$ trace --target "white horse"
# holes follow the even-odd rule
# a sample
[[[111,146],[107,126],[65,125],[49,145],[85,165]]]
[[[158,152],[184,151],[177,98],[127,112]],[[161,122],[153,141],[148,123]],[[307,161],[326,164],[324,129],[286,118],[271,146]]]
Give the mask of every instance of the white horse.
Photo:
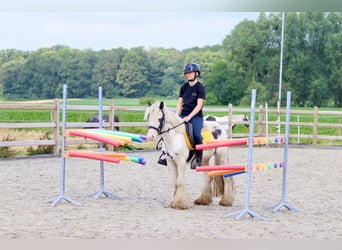
[[[231,118],[231,126],[233,130],[234,128],[234,127],[242,122],[244,122],[243,125],[248,128],[249,127],[249,123],[247,123],[249,120],[247,114],[241,115],[237,114],[239,115],[232,115]],[[219,123],[228,131],[228,126],[229,116],[218,116],[208,115],[204,117],[205,122],[206,121],[216,121]]]
[[[149,121],[149,128],[147,138],[151,140],[163,139],[163,147],[167,155],[167,164],[172,171],[174,188],[169,207],[179,209],[186,209],[190,208],[185,187],[185,172],[186,168],[190,168],[190,164],[193,156],[189,158],[190,150],[185,138],[186,133],[186,129],[182,120],[178,115],[167,108],[163,102],[156,102],[148,107],[145,113],[144,119]],[[210,177],[204,171],[204,186],[201,194],[194,202],[194,204],[201,205],[209,205],[213,200],[213,196],[223,196],[218,204],[225,206],[230,206],[233,204],[235,195],[235,186],[233,177],[225,178],[222,176]],[[207,165],[211,164],[220,165],[228,164],[228,155],[227,148],[203,150],[203,158],[202,165]],[[204,129],[209,129],[217,134],[222,134],[221,126],[218,123],[209,121],[211,122],[204,122]]]

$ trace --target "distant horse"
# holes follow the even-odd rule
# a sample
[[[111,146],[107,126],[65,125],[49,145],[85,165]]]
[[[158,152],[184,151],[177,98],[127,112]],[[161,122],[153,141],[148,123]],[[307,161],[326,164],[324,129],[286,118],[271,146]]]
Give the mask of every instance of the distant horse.
[[[204,120],[208,121],[212,121],[223,122],[227,124],[222,124],[227,131],[228,129],[228,121],[229,117],[227,116],[220,116],[222,117],[209,115],[204,117]],[[231,122],[232,130],[238,123],[239,122],[245,122],[249,121],[247,114],[243,114],[245,115],[232,115],[231,120],[232,120]],[[249,124],[247,123],[242,124],[248,128],[249,126]]]
[[[90,123],[98,123],[99,121],[99,116],[98,114],[94,114],[85,122]],[[103,115],[103,122],[109,122],[109,115]],[[114,122],[119,122],[119,120],[118,116],[114,115]],[[114,130],[119,131],[119,127],[114,127]],[[87,128],[93,129],[95,128],[99,128],[97,127],[84,127]]]
[[[186,168],[190,168],[190,164],[193,157],[185,139],[186,129],[182,119],[175,113],[171,111],[165,106],[163,102],[157,102],[148,107],[143,118],[149,121],[149,128],[147,136],[148,140],[156,140],[159,138],[163,138],[163,148],[166,152],[167,156],[167,164],[172,171],[174,188],[169,207],[179,209],[189,209],[189,205],[187,195],[185,188],[185,172]],[[225,178],[222,176],[210,177],[204,171],[204,186],[201,194],[194,202],[194,204],[201,205],[209,205],[213,200],[213,196],[223,196],[218,204],[225,206],[230,206],[233,204],[235,195],[235,186],[233,177]],[[226,146],[221,148],[204,150],[202,165],[208,165],[212,163],[216,165],[228,164],[228,154]],[[217,122],[204,122],[204,129],[210,129],[216,137],[222,134],[222,128]]]

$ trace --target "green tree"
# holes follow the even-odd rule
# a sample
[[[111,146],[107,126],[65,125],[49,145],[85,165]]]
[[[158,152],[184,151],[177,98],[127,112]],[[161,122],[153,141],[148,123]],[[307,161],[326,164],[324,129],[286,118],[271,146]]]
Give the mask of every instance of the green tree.
[[[212,67],[212,71],[208,73],[208,74],[204,76],[204,80],[206,88],[207,93],[209,94],[207,98],[215,96],[217,103],[215,104],[222,104],[226,105],[230,103],[237,105],[239,104],[240,100],[244,93],[244,89],[240,85],[239,81],[235,78],[231,76],[234,76],[232,63],[229,63],[225,61],[221,60],[222,61],[216,61]],[[208,103],[213,103],[209,99]]]
[[[149,78],[151,83],[150,90],[145,95],[152,96],[173,97],[177,97],[178,93],[179,86],[181,85],[183,78],[180,78],[181,74],[183,58],[182,53],[181,53],[175,49],[154,48],[149,50],[148,53],[151,64],[151,70]]]
[[[0,80],[3,86],[3,96],[7,99],[23,99],[28,96],[27,95],[27,89],[25,88],[25,84],[21,77],[23,72],[26,60],[25,58],[21,57],[13,60],[11,60],[1,65],[0,78]]]
[[[327,27],[330,32],[327,37],[327,41],[325,45],[325,51],[327,59],[327,63],[326,65],[328,77],[328,88],[329,92],[325,96],[326,99],[330,99],[334,101],[334,106],[338,107],[342,107],[342,30],[341,26],[342,20],[342,13],[341,12],[337,13],[329,13],[327,17]]]
[[[68,84],[68,96],[71,98],[82,98],[92,96],[91,89],[92,74],[94,66],[97,62],[97,58],[95,52],[91,50],[82,51],[75,49],[70,49],[66,48],[58,51],[58,57],[62,62],[58,74],[61,80],[56,94],[59,94],[61,90],[61,86],[64,84]]]
[[[100,58],[94,67],[91,89],[91,95],[97,95],[98,87],[101,84],[103,91],[103,95],[108,98],[117,97],[120,93],[120,88],[116,80],[116,76],[119,70],[122,60],[124,56],[127,52],[127,50],[122,48],[114,49],[107,51],[101,51],[98,56]]]
[[[151,68],[151,64],[146,51],[141,47],[136,47],[127,52],[123,58],[120,68],[117,74],[117,81],[120,87],[120,92],[121,96],[128,97],[140,97],[144,96],[149,89],[150,85],[149,77],[149,73]]]

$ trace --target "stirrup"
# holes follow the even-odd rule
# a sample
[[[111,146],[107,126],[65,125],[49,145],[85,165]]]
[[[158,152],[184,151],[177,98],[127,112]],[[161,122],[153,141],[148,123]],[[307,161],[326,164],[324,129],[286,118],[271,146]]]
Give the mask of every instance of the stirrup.
[[[161,158],[165,155],[167,155],[163,152],[160,156],[158,160],[158,164],[165,166],[167,166],[167,161],[165,156],[165,158]]]

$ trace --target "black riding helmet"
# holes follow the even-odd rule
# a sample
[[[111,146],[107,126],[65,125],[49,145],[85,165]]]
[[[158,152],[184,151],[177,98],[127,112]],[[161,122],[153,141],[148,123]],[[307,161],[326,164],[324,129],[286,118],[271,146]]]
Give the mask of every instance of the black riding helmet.
[[[201,71],[199,65],[195,63],[191,62],[187,64],[186,64],[183,69],[183,73],[185,74],[191,72],[198,72],[198,75],[200,75]]]

